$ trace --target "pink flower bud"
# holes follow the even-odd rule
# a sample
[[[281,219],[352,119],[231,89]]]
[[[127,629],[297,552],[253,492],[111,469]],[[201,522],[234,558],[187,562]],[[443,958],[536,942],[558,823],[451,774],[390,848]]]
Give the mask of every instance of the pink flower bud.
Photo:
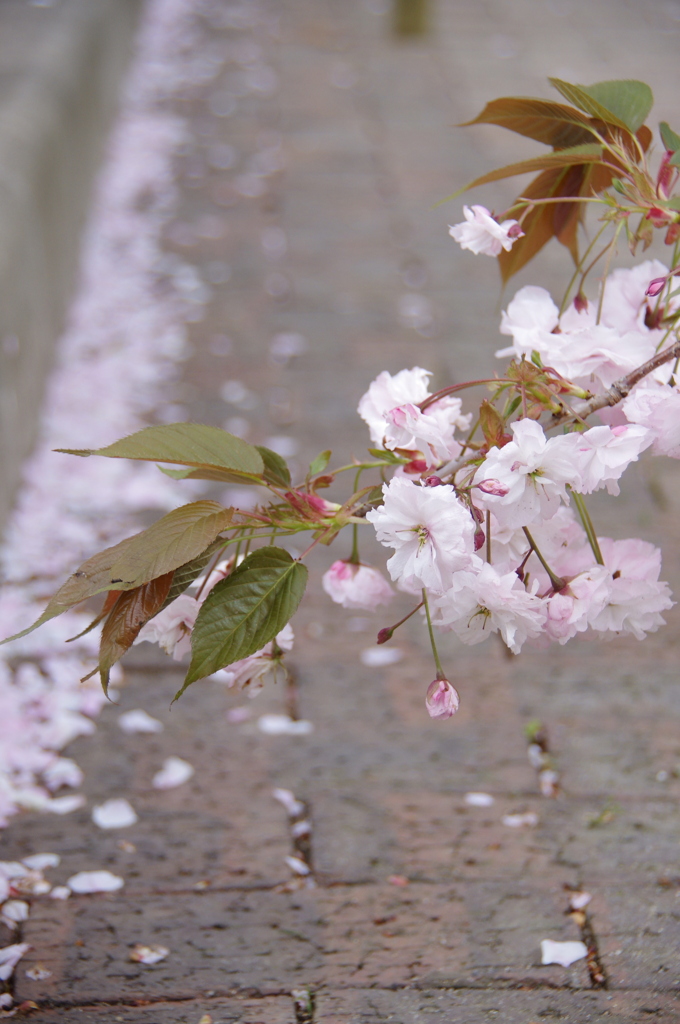
[[[431,487],[440,486],[443,482],[441,478],[437,475],[433,475],[427,477],[424,482],[426,486]]]
[[[655,297],[661,293],[667,282],[667,277],[659,277],[661,278],[656,278],[651,281],[648,286],[645,294],[648,296]]]
[[[574,307],[578,313],[581,313],[588,310],[588,301],[586,297],[580,291],[575,297],[573,301]]]
[[[519,223],[514,223],[507,229],[507,238],[514,239],[525,236]]]
[[[436,679],[429,685],[426,696],[426,707],[430,717],[438,719],[446,719],[452,717],[459,708],[459,696],[455,688],[445,679]]]
[[[486,535],[484,530],[480,527],[478,527],[474,535],[474,550],[477,551],[484,545],[486,539]]]
[[[504,496],[508,494],[509,488],[498,480],[493,478],[489,478],[481,482],[476,486],[485,493],[497,496]],[[517,462],[512,468],[519,465]]]
[[[394,632],[393,628],[388,627],[384,627],[379,631],[376,642],[379,645],[383,644],[392,638]]]

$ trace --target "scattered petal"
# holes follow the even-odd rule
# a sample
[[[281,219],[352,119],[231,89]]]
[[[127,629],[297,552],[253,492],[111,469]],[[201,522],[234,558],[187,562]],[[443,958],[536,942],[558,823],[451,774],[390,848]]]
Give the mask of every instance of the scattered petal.
[[[539,787],[542,795],[551,798],[556,796],[558,792],[559,774],[555,771],[551,769],[545,769],[539,772]]]
[[[262,715],[258,720],[258,727],[260,731],[268,735],[287,735],[298,736],[309,735],[313,730],[313,726],[311,722],[306,720],[292,720],[288,715],[274,714]]]
[[[546,939],[541,941],[541,961],[542,965],[553,964],[558,964],[564,967],[568,967],[573,963],[587,956],[587,947],[582,941],[555,941]]]
[[[11,945],[0,949],[0,980],[7,981],[13,973],[16,965],[21,958],[32,947],[27,943],[20,943]]]
[[[494,798],[489,794],[481,792],[469,792],[465,794],[464,800],[467,805],[475,807],[491,807],[494,803]]]
[[[534,812],[525,812],[505,815],[502,819],[502,823],[507,826],[512,828],[527,827],[535,827],[538,823],[538,815]]]
[[[23,859],[23,864],[31,870],[42,871],[50,867],[55,867],[59,865],[61,859],[58,854],[50,853],[43,853],[31,855]]]
[[[123,798],[113,798],[100,805],[95,806],[92,812],[92,820],[100,829],[111,829],[128,827],[138,822],[138,816],[128,801]]]
[[[25,972],[26,977],[34,981],[42,981],[52,977],[52,972],[39,964],[34,968],[30,969]]]
[[[52,890],[50,894],[50,898],[54,899],[63,900],[68,899],[71,894],[71,889],[67,886],[55,886]]]
[[[241,706],[230,709],[227,713],[227,721],[236,724],[241,723],[249,719],[252,714],[252,710],[249,708],[244,706]]]
[[[213,1024],[213,1018],[209,1013],[205,1013],[199,1020],[198,1024]]]
[[[310,874],[310,867],[300,858],[292,856],[286,856],[285,861],[292,871],[301,876],[305,876]]]
[[[294,823],[291,827],[291,834],[293,838],[299,838],[303,836],[311,834],[311,823],[306,819]]]
[[[4,1009],[8,1009],[12,1006],[13,1002],[13,997],[8,993],[0,994],[0,1008]],[[7,1016],[11,1016],[13,1014],[7,1014]],[[37,1008],[37,1005],[34,1007]]]
[[[28,919],[29,911],[29,904],[21,900],[9,900],[3,904],[0,914],[0,918],[7,927],[13,930],[20,923]]]
[[[129,955],[129,960],[147,965],[153,965],[163,960],[168,956],[170,951],[166,947],[159,945],[149,946],[141,944],[136,944],[131,951]]]
[[[176,756],[171,756],[164,761],[163,766],[154,776],[152,780],[152,784],[154,788],[163,790],[177,787],[188,781],[194,774],[194,767],[186,761]]]
[[[164,728],[163,724],[158,720],[149,715],[144,709],[136,709],[127,712],[121,715],[118,720],[119,727],[127,734],[146,733],[144,734],[158,733],[162,732]]]
[[[116,844],[117,848],[124,852],[133,854],[137,852],[136,845],[125,839],[119,839]]]
[[[296,799],[292,791],[280,788],[275,788],[272,792],[273,797],[284,806],[290,817],[295,817],[303,812],[305,808],[305,804]]]
[[[81,794],[75,794],[54,798],[48,801],[40,808],[42,810],[61,815],[70,813],[82,807],[86,802],[85,797]]]
[[[393,886],[401,887],[405,886],[409,884],[409,879],[402,875],[395,875],[388,876],[387,880],[388,884],[395,885]]]
[[[592,895],[584,891],[580,891],[576,892],[571,892],[569,899],[569,905],[572,910],[582,910],[589,904],[592,898]]]
[[[0,862],[0,876],[10,880],[28,876],[30,872],[28,867],[27,867],[22,863],[17,861],[13,862]]]
[[[96,870],[94,871],[82,871],[68,879],[67,885],[73,893],[83,894],[116,891],[124,886],[123,879],[106,870]]]
[[[395,647],[373,647],[362,650],[360,657],[361,663],[368,667],[381,667],[391,665],[400,661],[403,656],[403,651]]]

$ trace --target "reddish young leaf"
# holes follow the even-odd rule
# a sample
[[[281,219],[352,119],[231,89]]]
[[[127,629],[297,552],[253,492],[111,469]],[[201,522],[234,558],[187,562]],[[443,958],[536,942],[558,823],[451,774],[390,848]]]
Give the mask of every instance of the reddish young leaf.
[[[120,593],[104,625],[100,643],[99,668],[103,690],[107,694],[110,669],[132,645],[143,625],[161,609],[169,592],[174,573],[170,572],[145,584],[137,589]]]
[[[462,126],[484,123],[494,124],[557,149],[562,149],[592,142],[594,131],[591,119],[580,111],[562,104],[538,99],[518,97],[502,97],[487,103],[483,111],[472,120],[464,122]]]

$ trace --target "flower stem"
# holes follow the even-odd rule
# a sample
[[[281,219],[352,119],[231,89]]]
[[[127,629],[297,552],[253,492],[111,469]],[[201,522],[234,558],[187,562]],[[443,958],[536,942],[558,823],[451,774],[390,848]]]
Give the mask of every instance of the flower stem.
[[[549,577],[554,591],[561,591],[566,585],[565,580],[558,576],[552,571],[536,544],[532,536],[527,528],[523,526],[523,531],[532,549],[538,558]]]
[[[583,496],[579,493],[572,490],[572,495],[592,550],[598,564],[605,565],[593,523],[588,512]]]
[[[392,636],[395,630],[398,628],[415,614],[419,609],[423,607],[423,603],[422,601],[412,609],[409,613],[396,623],[389,627],[385,627],[379,631],[377,643],[380,644],[387,642]]]
[[[426,588],[422,588],[422,593],[428,628],[430,641],[435,663],[437,674],[437,679],[447,679],[442,667],[437,648],[434,636],[433,628],[430,614]]]
[[[491,531],[490,510],[487,509],[486,514],[486,559],[488,563],[491,563]]]

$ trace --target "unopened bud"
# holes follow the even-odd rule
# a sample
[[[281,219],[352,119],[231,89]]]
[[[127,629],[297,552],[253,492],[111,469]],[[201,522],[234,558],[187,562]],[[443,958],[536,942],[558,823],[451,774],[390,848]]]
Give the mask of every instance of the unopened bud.
[[[414,475],[420,475],[427,470],[427,463],[423,460],[416,459],[408,463],[404,467],[404,471],[409,474]]]
[[[431,487],[439,486],[443,483],[442,479],[438,475],[433,475],[426,478],[424,482],[426,486]]]
[[[676,222],[670,225],[668,229],[664,240],[666,245],[675,244],[680,238],[680,223]]]
[[[510,227],[507,231],[507,238],[514,239],[525,236],[522,229],[520,224],[516,222],[510,226]]]
[[[394,632],[394,628],[386,627],[380,630],[378,634],[376,643],[379,645],[385,643],[392,638]]]
[[[573,304],[577,312],[580,313],[584,312],[588,310],[588,301],[586,297],[580,290],[573,300]]]
[[[488,478],[477,485],[480,490],[487,494],[503,497],[508,494],[509,488],[498,480],[493,478]]]
[[[426,707],[430,717],[438,719],[446,719],[452,717],[459,708],[459,696],[456,690],[447,679],[436,679],[429,685],[426,696]]]
[[[482,548],[484,544],[486,539],[486,535],[484,530],[480,527],[478,527],[474,535],[474,550],[477,551]]]
[[[653,225],[655,227],[659,228],[664,226],[672,220],[672,215],[666,210],[656,207],[651,207],[646,214],[646,219],[650,221]]]
[[[667,282],[667,277],[660,277],[652,280],[649,284],[646,290],[646,295],[652,297],[658,296],[663,290]]]

